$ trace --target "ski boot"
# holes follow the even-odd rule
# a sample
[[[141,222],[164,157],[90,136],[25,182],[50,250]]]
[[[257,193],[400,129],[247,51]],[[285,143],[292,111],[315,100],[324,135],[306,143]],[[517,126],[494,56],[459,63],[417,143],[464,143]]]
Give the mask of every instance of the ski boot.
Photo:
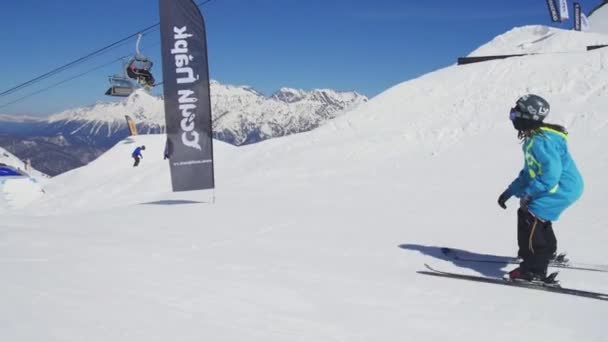
[[[517,268],[507,273],[506,278],[511,281],[528,282],[533,283],[550,286],[559,286],[559,282],[556,278],[559,272],[554,272],[548,275],[546,273],[536,273],[529,271],[520,269],[522,268],[517,266]]]
[[[521,267],[518,267],[512,270],[513,271],[508,272],[506,276],[511,280],[517,280],[530,281],[534,280],[534,274],[531,272],[524,270],[521,269]]]
[[[545,284],[549,286],[551,286],[560,287],[559,282],[556,278],[558,274],[558,272],[552,272],[552,273],[542,279],[542,282]]]
[[[554,253],[552,257],[551,258],[551,262],[555,264],[566,265],[570,262],[569,258],[567,258],[566,253],[559,253],[561,254]]]

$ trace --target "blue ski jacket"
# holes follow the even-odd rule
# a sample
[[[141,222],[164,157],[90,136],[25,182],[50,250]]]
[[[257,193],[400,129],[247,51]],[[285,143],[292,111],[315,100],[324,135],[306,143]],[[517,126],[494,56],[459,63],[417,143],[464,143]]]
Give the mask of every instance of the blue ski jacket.
[[[508,187],[508,193],[519,198],[526,196],[532,198],[527,208],[532,214],[541,219],[551,221],[557,220],[564,210],[582,196],[584,185],[583,180],[568,150],[567,143],[567,134],[547,127],[543,127],[530,137],[525,139],[522,147],[525,159],[524,166],[519,175]]]
[[[143,156],[141,154],[141,147],[137,147],[132,153],[132,157],[139,157]]]

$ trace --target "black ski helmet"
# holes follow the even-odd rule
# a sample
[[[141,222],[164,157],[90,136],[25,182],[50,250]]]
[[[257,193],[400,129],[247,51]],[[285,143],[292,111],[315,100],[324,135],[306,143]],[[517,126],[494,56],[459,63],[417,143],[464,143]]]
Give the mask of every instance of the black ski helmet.
[[[517,118],[539,122],[542,122],[548,115],[550,111],[550,106],[548,102],[543,98],[537,95],[531,94],[527,94],[517,99],[515,107],[511,111],[511,119],[514,120]]]

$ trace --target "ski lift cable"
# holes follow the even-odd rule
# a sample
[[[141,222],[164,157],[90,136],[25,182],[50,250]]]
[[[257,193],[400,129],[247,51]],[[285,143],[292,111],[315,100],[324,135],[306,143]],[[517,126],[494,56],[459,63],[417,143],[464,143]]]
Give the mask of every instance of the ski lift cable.
[[[129,40],[144,33],[157,29],[160,25],[160,22],[145,28],[137,32],[115,42],[98,49],[86,55],[52,70],[6,90],[0,92],[0,97],[8,95],[31,85],[77,65],[85,61],[106,51],[117,47]],[[196,5],[200,7],[212,1],[213,0],[206,0]]]
[[[8,95],[24,88],[66,70],[102,53],[125,44],[128,40],[139,34],[138,33],[128,37],[106,46],[77,59],[62,66],[54,69],[50,71],[18,85],[4,91],[0,93],[0,97]],[[150,30],[150,27],[146,29]]]
[[[41,89],[18,98],[2,105],[0,105],[0,109],[4,108],[8,106],[22,101],[28,98],[41,93],[68,82],[86,75],[92,72],[108,66],[119,61],[120,61],[124,68],[124,61],[132,55],[124,55],[107,63],[97,67],[88,70],[64,80],[53,84]],[[155,46],[160,45],[160,41],[150,45],[151,47]],[[162,83],[158,84],[155,84],[155,86],[163,84]]]
[[[28,94],[20,97],[7,103],[0,105],[0,108],[4,108],[12,104],[18,103],[25,99],[43,92],[51,89],[62,84],[72,80],[76,79],[92,72],[100,69],[116,62],[121,61],[124,65],[124,60],[130,57],[130,55],[124,55],[101,66],[93,68],[94,69],[89,69],[77,75],[71,77],[65,80],[55,83],[37,91]],[[33,86],[36,82],[33,83],[28,86]],[[40,79],[41,82],[44,79]],[[123,45],[127,43],[123,43]],[[47,78],[52,76],[48,76]],[[76,66],[77,64],[73,65]]]
[[[90,73],[106,67],[117,62],[121,62],[121,66],[124,67],[125,61],[133,55],[123,55],[109,62],[99,66],[87,70],[83,72],[53,84],[33,92],[1,105],[0,104],[0,109],[4,108],[8,106],[22,101],[28,98],[49,90],[68,82],[86,75]],[[150,45],[151,47],[155,46],[160,45],[160,41]]]
[[[0,105],[0,109],[4,108],[10,105],[20,102],[25,99],[56,87],[73,80],[80,77],[85,76],[85,75],[106,67],[117,62],[117,61],[121,61],[130,56],[126,55],[118,58],[112,61],[88,70],[86,71],[70,77],[58,82],[36,91],[23,96],[7,103]]]

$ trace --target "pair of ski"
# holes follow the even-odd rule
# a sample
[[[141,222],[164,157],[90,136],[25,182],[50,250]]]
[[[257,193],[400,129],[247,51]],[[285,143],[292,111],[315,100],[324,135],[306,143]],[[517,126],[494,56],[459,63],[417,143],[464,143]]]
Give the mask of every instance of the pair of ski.
[[[514,257],[506,258],[502,257],[489,257],[485,258],[477,256],[470,256],[465,252],[445,247],[440,249],[444,256],[455,261],[470,262],[483,263],[506,264],[519,264],[521,260]],[[555,268],[562,268],[598,272],[608,272],[608,265],[599,265],[576,263],[570,261],[565,258],[565,254],[559,254],[557,259],[551,260],[549,266]]]
[[[562,287],[557,284],[549,284],[538,281],[513,280],[506,278],[480,276],[458,273],[446,272],[433,268],[425,263],[427,270],[418,271],[418,273],[427,275],[480,282],[511,286],[565,294],[594,299],[608,301],[608,293],[602,293]],[[449,248],[442,248],[442,252],[445,256],[454,260],[468,262],[493,263],[513,263],[517,263],[517,258],[512,258],[507,260],[493,259],[485,259],[469,257]],[[551,267],[557,267],[600,272],[608,272],[608,265],[576,265],[569,262],[567,263],[553,263]]]

